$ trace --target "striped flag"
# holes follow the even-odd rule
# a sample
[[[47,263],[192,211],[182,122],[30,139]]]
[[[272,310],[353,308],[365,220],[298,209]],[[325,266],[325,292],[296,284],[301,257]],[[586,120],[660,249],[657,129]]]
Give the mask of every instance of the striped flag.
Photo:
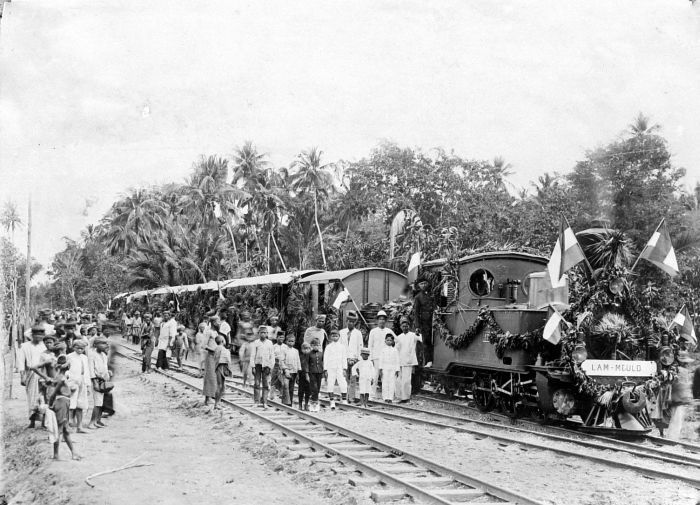
[[[555,345],[561,340],[561,336],[560,325],[564,320],[557,310],[552,307],[554,311],[550,317],[545,325],[543,332],[543,339]]]
[[[554,288],[562,287],[566,285],[565,273],[580,262],[585,260],[585,256],[581,247],[577,240],[573,231],[565,218],[562,218],[559,235],[551,255],[548,265],[548,269],[552,286]]]
[[[417,279],[419,269],[421,262],[421,256],[420,252],[416,252],[411,256],[408,267],[408,280],[409,284],[413,282]]]
[[[697,345],[697,339],[692,319],[685,304],[674,318],[671,325],[671,329],[675,328],[679,329],[680,338],[684,338],[690,342],[695,346]]]
[[[663,219],[645,246],[640,255],[640,259],[645,259],[673,277],[679,273],[679,269],[671,239],[665,224],[665,219]]]

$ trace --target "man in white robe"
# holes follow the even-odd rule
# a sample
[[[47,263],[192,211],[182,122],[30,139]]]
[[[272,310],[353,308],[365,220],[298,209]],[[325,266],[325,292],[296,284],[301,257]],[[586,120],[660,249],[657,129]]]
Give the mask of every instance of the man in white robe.
[[[18,354],[18,368],[21,378],[21,382],[26,388],[26,393],[30,423],[29,428],[35,428],[35,422],[39,416],[37,413],[37,408],[40,396],[39,383],[40,376],[37,369],[41,366],[42,356],[47,349],[43,342],[45,334],[45,330],[43,326],[36,326],[31,329],[31,340],[22,344],[19,349]]]

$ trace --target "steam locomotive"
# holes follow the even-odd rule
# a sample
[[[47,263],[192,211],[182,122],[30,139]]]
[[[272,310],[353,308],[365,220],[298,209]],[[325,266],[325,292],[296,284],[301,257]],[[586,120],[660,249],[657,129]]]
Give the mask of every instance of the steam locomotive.
[[[567,353],[562,351],[562,343],[556,344],[543,341],[542,332],[548,319],[556,310],[565,314],[569,307],[569,285],[553,289],[546,270],[547,258],[523,252],[502,251],[470,255],[453,262],[447,270],[447,260],[436,260],[423,265],[427,274],[439,279],[441,301],[434,316],[433,331],[433,363],[423,371],[449,394],[463,392],[472,398],[478,409],[485,412],[496,408],[514,417],[530,415],[544,421],[553,418],[578,422],[580,430],[605,434],[637,436],[648,432],[654,427],[649,413],[650,399],[644,389],[665,365],[661,362],[644,359],[589,359],[589,349],[584,343],[572,344]],[[592,392],[589,382],[592,378],[598,390]]]

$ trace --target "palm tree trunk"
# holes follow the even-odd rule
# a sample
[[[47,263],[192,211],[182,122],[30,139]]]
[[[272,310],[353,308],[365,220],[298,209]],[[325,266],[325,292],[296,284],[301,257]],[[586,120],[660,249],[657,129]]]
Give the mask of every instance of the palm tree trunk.
[[[314,215],[315,223],[319,237],[322,256],[324,270],[327,270],[327,264],[324,247],[323,238],[320,226],[318,220],[318,210],[317,193],[315,190],[314,195]]]
[[[271,237],[281,263],[284,271],[287,272],[287,269],[285,263],[281,254],[274,236],[274,233],[271,233]]]
[[[236,260],[236,265],[239,266],[239,261],[236,243],[235,238],[232,232],[232,230],[229,223],[226,223],[226,228],[229,233],[232,243]]]
[[[269,276],[270,272],[270,252],[271,246],[270,241],[271,237],[271,233],[269,233],[268,236],[268,243],[266,248],[267,264],[267,273]]]

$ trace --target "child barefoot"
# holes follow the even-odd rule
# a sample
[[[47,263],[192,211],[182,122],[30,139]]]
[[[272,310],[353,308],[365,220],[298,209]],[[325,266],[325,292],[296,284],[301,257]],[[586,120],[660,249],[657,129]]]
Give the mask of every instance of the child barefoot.
[[[59,460],[59,447],[61,434],[72,454],[72,459],[79,460],[80,458],[74,450],[70,435],[68,428],[70,398],[72,391],[65,374],[69,367],[66,357],[63,355],[58,357],[57,374],[54,379],[55,383],[55,389],[50,399],[49,405],[55,415],[58,428],[53,450],[53,459]],[[77,387],[76,383],[73,387]]]
[[[362,406],[366,408],[368,405],[368,401],[369,395],[372,389],[374,373],[374,366],[371,360],[369,360],[370,350],[364,347],[361,351],[361,358],[352,368],[352,375],[359,377],[359,392]]]
[[[395,392],[396,379],[398,378],[400,369],[400,363],[398,351],[394,346],[394,338],[393,334],[387,334],[385,338],[385,346],[382,350],[380,355],[379,364],[380,369],[379,376],[382,382],[382,397],[386,403],[392,403]]]
[[[309,411],[310,387],[310,380],[309,367],[311,348],[310,344],[304,342],[301,347],[300,364],[301,368],[298,374],[299,384],[298,394],[299,410]]]

